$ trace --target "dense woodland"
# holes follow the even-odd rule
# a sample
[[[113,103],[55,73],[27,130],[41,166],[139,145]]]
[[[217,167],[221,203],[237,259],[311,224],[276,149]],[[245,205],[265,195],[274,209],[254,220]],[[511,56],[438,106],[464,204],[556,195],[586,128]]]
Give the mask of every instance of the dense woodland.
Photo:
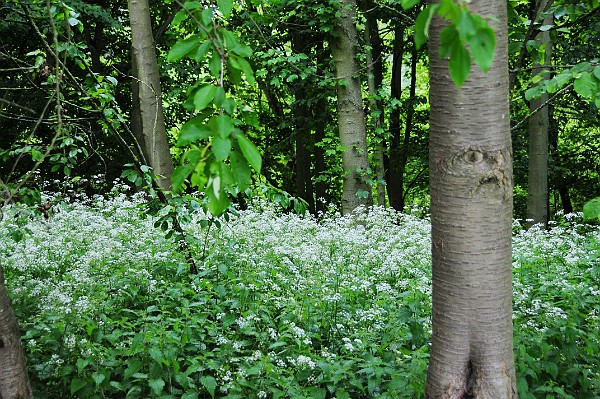
[[[0,397],[76,398],[413,398],[600,398],[598,311],[600,235],[600,12],[599,2],[478,0],[470,2],[448,0],[427,4],[412,0],[242,1],[112,0],[8,0],[0,5],[0,187],[0,243]]]

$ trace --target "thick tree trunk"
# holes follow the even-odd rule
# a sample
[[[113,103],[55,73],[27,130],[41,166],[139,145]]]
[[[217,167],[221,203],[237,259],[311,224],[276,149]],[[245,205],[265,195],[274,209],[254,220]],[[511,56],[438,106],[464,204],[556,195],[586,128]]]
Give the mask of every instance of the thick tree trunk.
[[[358,43],[356,27],[354,21],[356,14],[356,0],[340,0],[340,11],[339,26],[335,36],[330,42],[333,61],[336,69],[337,87],[337,109],[340,141],[342,146],[346,149],[342,154],[344,177],[343,182],[342,213],[350,213],[360,205],[372,205],[371,187],[366,183],[364,174],[369,167],[365,120],[355,47]]]
[[[528,169],[527,226],[538,224],[547,225],[549,214],[548,205],[549,201],[548,184],[548,161],[549,155],[548,142],[550,122],[547,103],[549,95],[545,94],[540,97],[530,101],[530,110],[534,113],[529,120]],[[551,63],[552,44],[549,31],[539,33],[536,39],[546,48],[546,57],[543,65],[535,65],[532,71],[533,76],[547,70]],[[544,20],[543,25],[552,25],[552,15],[548,15]],[[547,74],[546,79],[551,78]]]
[[[512,399],[517,397],[512,335],[511,241],[512,223],[512,168],[508,94],[507,21],[506,2],[501,0],[474,0],[468,4],[472,11],[488,16],[496,33],[497,45],[493,66],[487,75],[474,66],[469,78],[459,90],[449,78],[447,59],[439,59],[439,36],[444,25],[437,17],[432,21],[430,29],[430,83],[431,87],[430,164],[433,282],[432,344],[426,389],[426,399]]]
[[[160,81],[149,10],[148,0],[128,0],[128,4],[132,36],[132,60],[134,81],[133,90],[133,104],[132,127],[143,152],[144,158],[148,165],[152,167],[155,174],[163,177],[158,180],[162,189],[170,189],[171,184],[170,180],[173,170],[173,164],[169,148],[165,125],[162,105]]]
[[[0,266],[0,399],[26,399],[31,398],[31,393],[21,341],[21,335],[19,329],[18,323],[12,308],[12,304],[6,289],[2,268]]]
[[[403,205],[402,201],[403,191],[403,180],[399,178],[400,168],[399,164],[401,149],[400,145],[401,125],[401,109],[397,105],[392,111],[390,115],[390,136],[391,134],[389,157],[389,168],[388,191],[390,206],[399,211],[403,211]],[[394,29],[395,39],[393,49],[392,75],[391,84],[391,99],[400,102],[402,90],[401,84],[402,80],[402,68],[404,52],[404,27],[399,26]]]

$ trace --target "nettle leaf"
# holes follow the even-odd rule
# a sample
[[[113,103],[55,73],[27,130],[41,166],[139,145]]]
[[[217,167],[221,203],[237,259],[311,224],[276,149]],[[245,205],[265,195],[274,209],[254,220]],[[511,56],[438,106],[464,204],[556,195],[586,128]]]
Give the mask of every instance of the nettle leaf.
[[[415,21],[415,34],[415,44],[418,49],[427,41],[428,37],[428,31],[431,20],[438,8],[440,4],[433,4],[426,7],[420,12]]]
[[[213,155],[214,154],[217,161],[223,161],[228,158],[231,151],[231,140],[228,138],[223,138],[219,136],[215,136],[217,137],[213,137],[212,144]]]
[[[202,376],[200,379],[201,384],[206,388],[210,395],[214,398],[215,390],[217,384],[215,378],[211,376]]]
[[[164,388],[165,384],[164,380],[162,378],[158,378],[156,379],[150,379],[149,378],[148,383],[150,387],[156,395],[160,395],[162,392]]]
[[[194,96],[194,104],[195,108],[199,111],[205,109],[212,101],[214,97],[217,90],[217,87],[213,85],[207,85],[200,87],[196,92]]]
[[[217,0],[217,5],[224,18],[228,18],[231,14],[233,7],[233,0]]]
[[[261,168],[262,164],[262,158],[259,151],[253,143],[244,135],[240,133],[236,137],[239,146],[242,153],[248,162],[257,173],[260,173]]]
[[[592,98],[600,91],[599,82],[597,78],[593,74],[589,72],[582,72],[580,76],[575,79],[574,84],[574,90],[579,94],[585,98]]]
[[[167,61],[172,62],[178,61],[190,53],[194,49],[198,46],[202,36],[197,34],[189,37],[189,38],[178,40],[175,44],[171,49],[167,57]]]
[[[495,42],[495,37],[493,29],[489,27],[478,28],[473,37],[468,41],[470,49],[476,64],[480,67],[483,72],[488,72],[491,67],[494,58]]]

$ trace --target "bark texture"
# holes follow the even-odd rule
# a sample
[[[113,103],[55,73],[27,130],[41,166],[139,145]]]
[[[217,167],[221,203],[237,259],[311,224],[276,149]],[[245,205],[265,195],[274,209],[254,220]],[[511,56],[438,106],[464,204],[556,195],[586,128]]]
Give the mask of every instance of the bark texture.
[[[365,182],[364,174],[369,166],[367,147],[365,118],[362,101],[361,85],[359,78],[355,47],[358,42],[357,30],[354,22],[356,15],[356,0],[340,0],[340,14],[338,30],[330,42],[333,61],[336,69],[337,87],[337,108],[340,142],[346,149],[342,154],[342,159],[344,172],[342,206],[342,212],[346,214],[351,212],[360,205],[372,205],[371,187]]]
[[[546,227],[549,215],[548,204],[549,200],[548,183],[548,162],[549,154],[548,143],[550,123],[550,116],[547,104],[549,97],[547,93],[530,101],[530,111],[534,112],[529,121],[528,135],[529,139],[528,148],[528,188],[527,211],[528,227],[538,223]],[[546,49],[545,63],[533,66],[532,75],[534,76],[548,69],[551,63],[552,45],[549,30],[538,34],[536,38]],[[551,14],[544,19],[543,25],[551,25],[553,19]],[[547,74],[546,79],[551,78]],[[549,7],[552,2],[548,2]]]
[[[512,176],[511,143],[509,121],[506,2],[499,0],[474,0],[468,4],[472,11],[489,17],[496,34],[497,46],[493,66],[486,75],[475,66],[461,90],[457,88],[449,77],[447,60],[439,59],[439,38],[443,23],[438,19],[433,20],[430,29],[430,83],[431,87],[430,160],[433,284],[432,343],[426,390],[426,399],[512,399],[518,397],[515,377],[512,334],[511,242],[512,222]]]
[[[159,185],[164,189],[170,189],[171,185],[170,181],[173,170],[173,163],[170,153],[164,120],[161,95],[160,79],[152,31],[148,0],[128,0],[128,5],[132,35],[132,61],[134,81],[133,88],[133,105],[132,126],[137,139],[142,149],[143,157],[148,165],[152,167],[155,174],[163,177],[159,179]]]
[[[31,398],[31,393],[21,341],[21,336],[17,320],[14,313],[11,302],[6,289],[2,268],[0,266],[0,399],[27,399]]]

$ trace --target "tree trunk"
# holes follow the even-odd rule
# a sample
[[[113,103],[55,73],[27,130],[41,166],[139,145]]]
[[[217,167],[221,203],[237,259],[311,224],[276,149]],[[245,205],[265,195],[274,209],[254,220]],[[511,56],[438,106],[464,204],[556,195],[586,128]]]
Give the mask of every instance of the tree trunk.
[[[541,224],[546,227],[549,215],[548,205],[549,201],[548,184],[548,164],[549,152],[548,148],[549,114],[547,103],[549,96],[547,93],[530,101],[530,112],[536,112],[529,118],[528,169],[527,225]],[[552,44],[549,31],[539,32],[536,38],[546,49],[545,62],[541,65],[535,65],[532,71],[533,76],[547,70],[551,63]],[[552,25],[552,15],[548,15],[544,20],[543,25]],[[549,79],[550,75],[546,75],[545,79]],[[551,6],[551,0],[547,6]]]
[[[395,105],[390,115],[390,132],[391,138],[390,142],[388,192],[390,206],[399,211],[403,211],[402,204],[403,186],[402,179],[398,177],[400,170],[399,162],[401,149],[400,144],[401,122],[400,118],[401,112],[399,105]],[[404,52],[404,27],[399,26],[394,29],[395,40],[394,40],[391,87],[391,100],[397,100],[400,104],[402,89],[401,85],[402,79],[402,67]]]
[[[342,159],[344,174],[342,204],[342,212],[346,214],[351,212],[360,205],[372,205],[371,187],[366,183],[364,175],[369,167],[365,120],[355,47],[358,43],[356,27],[354,21],[356,14],[356,0],[340,0],[340,12],[338,32],[330,41],[333,61],[336,69],[337,89],[337,109],[340,141],[345,150],[342,154]]]
[[[172,186],[170,181],[173,170],[173,164],[169,148],[163,114],[159,73],[154,45],[148,0],[128,0],[128,5],[132,35],[132,61],[134,82],[133,87],[133,103],[132,128],[142,149],[145,162],[152,167],[155,174],[160,177],[158,182],[161,188],[168,190]]]
[[[6,289],[2,268],[0,266],[0,399],[26,399],[31,398],[31,393],[21,341],[21,336],[17,320],[14,313],[11,302]]]
[[[433,273],[432,278],[433,303],[432,322],[433,335],[426,389],[426,399],[505,399],[518,397],[514,366],[512,326],[511,249],[512,215],[512,176],[511,141],[509,121],[506,2],[501,0],[475,0],[469,3],[471,10],[487,17],[496,33],[497,46],[492,69],[485,75],[475,65],[461,90],[449,78],[447,59],[439,59],[440,32],[445,25],[439,18],[435,17],[430,26],[430,84],[431,108],[430,131],[430,170]]]
[[[408,191],[408,186],[405,191],[405,176],[406,168],[411,147],[411,137],[413,124],[414,110],[414,102],[416,94],[417,62],[417,58],[418,56],[416,47],[413,40],[411,55],[411,74],[408,105],[404,135],[400,148],[400,152],[397,161],[397,185],[399,189],[397,204],[399,210],[404,210],[406,194]]]
[[[364,38],[366,46],[371,49],[366,52],[367,72],[367,78],[369,98],[369,107],[373,120],[374,132],[373,145],[374,149],[373,158],[374,170],[376,179],[377,197],[377,204],[380,206],[386,206],[386,191],[385,178],[384,153],[384,146],[385,140],[382,134],[383,118],[383,108],[381,102],[377,100],[377,90],[381,88],[383,79],[382,50],[382,46],[381,39],[379,35],[378,22],[373,10],[375,6],[372,1],[363,2],[363,11],[365,15],[365,21]]]

